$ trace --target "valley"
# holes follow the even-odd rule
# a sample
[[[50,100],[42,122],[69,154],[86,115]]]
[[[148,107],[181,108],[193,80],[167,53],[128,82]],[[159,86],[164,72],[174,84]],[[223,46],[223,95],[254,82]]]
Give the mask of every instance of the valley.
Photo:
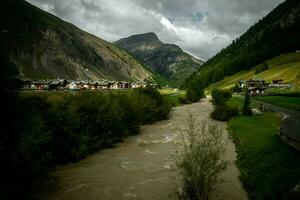
[[[27,199],[66,200],[96,200],[133,199],[224,200],[300,199],[300,120],[300,0],[246,1],[227,0],[221,1],[195,0],[177,1],[86,0],[74,1],[5,0],[0,3],[0,75],[3,118],[0,127],[0,161],[3,168],[0,172],[0,199],[8,200]]]

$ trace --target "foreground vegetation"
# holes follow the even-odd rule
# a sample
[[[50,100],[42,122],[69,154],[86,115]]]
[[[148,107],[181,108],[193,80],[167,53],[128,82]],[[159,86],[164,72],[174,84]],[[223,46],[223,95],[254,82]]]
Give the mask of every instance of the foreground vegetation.
[[[238,154],[237,164],[241,172],[241,179],[249,195],[250,199],[292,199],[295,197],[291,189],[300,181],[300,166],[299,153],[288,145],[282,142],[277,134],[280,123],[280,118],[278,114],[274,113],[266,113],[262,116],[252,116],[250,117],[242,116],[234,118],[228,123],[233,137],[237,146]]]
[[[11,179],[14,183],[17,189],[23,189],[24,185],[29,187],[33,182],[43,178],[48,169],[53,166],[59,164],[63,164],[81,159],[103,148],[109,147],[115,143],[122,141],[123,137],[138,133],[140,125],[168,118],[171,107],[170,103],[166,101],[156,89],[149,88],[125,92],[80,92],[75,95],[67,92],[61,92],[50,93],[46,92],[36,93],[26,92],[20,94],[16,103],[16,113],[17,111],[15,138],[10,138],[16,141],[12,147],[13,151],[10,156],[10,165]]]
[[[179,197],[179,198],[191,200],[207,200],[211,198],[215,189],[214,184],[218,182],[218,174],[226,169],[227,164],[224,158],[226,143],[223,139],[222,134],[222,130],[215,125],[210,124],[203,122],[199,125],[195,118],[191,113],[190,113],[186,123],[186,131],[182,135],[182,147],[183,149],[177,157],[176,162],[181,177],[183,190]]]
[[[276,105],[300,111],[300,97],[294,97],[276,96],[263,96],[261,97],[256,97],[255,99],[266,102]]]
[[[300,182],[300,167],[299,152],[283,142],[278,135],[278,130],[282,121],[278,113],[266,112],[260,116],[251,116],[239,115],[235,116],[228,122],[231,135],[237,147],[238,156],[237,160],[237,164],[241,172],[241,180],[251,199],[259,200],[266,199],[300,199],[299,192],[298,193],[294,191],[294,187]],[[244,105],[244,99],[240,97],[234,97],[227,99],[224,105],[227,107],[237,108],[240,112]],[[294,98],[290,97],[261,97],[264,98],[269,98],[278,100],[290,104]],[[250,108],[259,107],[259,103],[251,100]],[[221,113],[216,116],[223,116],[227,114]],[[293,99],[288,101],[284,98]]]

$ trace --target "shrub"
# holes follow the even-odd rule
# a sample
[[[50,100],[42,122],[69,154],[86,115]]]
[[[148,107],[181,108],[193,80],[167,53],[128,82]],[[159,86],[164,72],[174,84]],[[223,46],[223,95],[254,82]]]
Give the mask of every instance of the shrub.
[[[187,102],[191,102],[190,103],[199,101],[200,97],[199,99],[197,93],[193,90],[189,88],[188,88],[186,92],[186,97],[185,97]]]
[[[202,87],[190,86],[192,87],[188,87],[186,93],[184,101],[183,99],[181,100],[182,102],[187,104],[188,103],[198,102],[201,98],[205,97],[204,91]]]
[[[213,112],[212,112],[210,116],[212,116],[210,117],[216,120],[223,121],[227,121],[231,119],[233,117],[238,115],[239,113],[238,108],[234,108],[226,105],[219,105],[221,106],[217,106]]]
[[[218,176],[226,167],[226,163],[224,160],[224,155],[226,143],[223,139],[222,134],[222,130],[215,125],[204,123],[198,126],[195,119],[191,113],[188,118],[186,131],[183,135],[182,133],[183,149],[182,153],[177,156],[176,163],[182,179],[182,183],[183,191],[180,197],[183,199],[200,200],[209,199],[214,189],[214,185],[218,180]]]
[[[224,105],[227,100],[232,97],[231,92],[228,90],[220,90],[216,89],[214,90],[213,90],[211,94],[212,94],[212,98],[214,106],[215,105]]]

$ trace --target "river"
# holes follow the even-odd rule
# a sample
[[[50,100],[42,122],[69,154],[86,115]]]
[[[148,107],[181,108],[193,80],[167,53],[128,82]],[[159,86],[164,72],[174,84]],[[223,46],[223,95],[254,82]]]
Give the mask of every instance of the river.
[[[149,125],[142,126],[139,135],[126,138],[123,143],[118,144],[113,148],[103,150],[79,162],[57,167],[50,171],[50,176],[56,178],[55,183],[49,182],[42,184],[37,187],[37,196],[42,199],[65,200],[106,200],[129,199],[153,200],[176,199],[176,194],[180,189],[180,180],[178,176],[174,162],[174,156],[180,148],[178,142],[185,126],[185,121],[189,113],[192,112],[198,121],[204,120],[208,120],[224,129],[224,133],[227,139],[226,123],[213,121],[208,117],[213,108],[209,99],[204,99],[198,103],[176,107],[172,112],[169,120],[162,121]],[[214,199],[248,199],[247,194],[243,188],[239,178],[240,173],[235,164],[236,157],[235,146],[230,140],[228,141],[225,158],[230,163],[226,170],[220,175],[224,180],[220,183],[216,184],[217,190]]]

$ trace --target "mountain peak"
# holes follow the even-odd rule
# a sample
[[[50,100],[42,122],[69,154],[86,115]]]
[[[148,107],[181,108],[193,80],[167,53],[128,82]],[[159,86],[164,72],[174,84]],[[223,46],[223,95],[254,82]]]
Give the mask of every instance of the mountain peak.
[[[146,33],[133,35],[127,38],[128,39],[133,39],[143,41],[155,42],[160,41],[157,35],[153,32],[150,32]]]
[[[161,42],[156,34],[152,32],[147,32],[149,33],[138,34],[130,36],[127,38],[123,38],[115,42],[115,44],[119,46],[128,45],[133,45],[133,46],[145,44],[145,43],[150,44],[148,43],[155,44],[159,44],[163,43]]]
[[[184,80],[194,72],[199,69],[203,62],[197,59],[186,53],[178,46],[174,44],[166,44],[160,41],[157,35],[152,32],[140,34],[133,35],[127,38],[121,39],[114,43],[115,45],[124,49],[129,52],[151,70],[158,74],[170,83],[174,85],[180,85],[184,83]]]
[[[158,36],[153,32],[149,32],[147,33],[134,35],[137,37],[141,37],[146,38],[153,40],[159,40]]]

